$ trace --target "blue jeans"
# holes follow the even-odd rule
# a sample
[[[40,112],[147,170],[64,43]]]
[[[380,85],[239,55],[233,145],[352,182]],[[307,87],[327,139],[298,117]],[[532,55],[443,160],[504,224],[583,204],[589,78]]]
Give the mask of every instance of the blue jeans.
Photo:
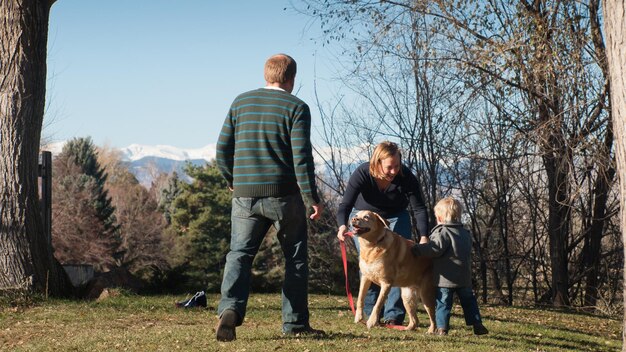
[[[466,325],[470,326],[482,322],[476,298],[471,287],[450,288],[438,287],[437,289],[436,304],[436,326],[441,329],[448,330],[453,302],[453,294],[456,292],[462,307]]]
[[[390,291],[382,311],[382,315],[383,321],[395,320],[397,324],[402,324],[406,314],[401,296],[401,289],[398,287],[392,287]],[[409,239],[412,237],[411,230],[411,222],[409,212],[405,210],[386,218],[390,223],[389,228],[403,237]],[[380,290],[380,285],[372,284],[367,292],[364,303],[364,310],[365,314],[370,315],[377,300]],[[360,253],[360,247],[357,239],[355,237],[355,242],[357,253]],[[354,208],[350,215],[350,219],[355,216],[358,211]]]
[[[227,254],[221,290],[221,297],[218,307],[219,316],[228,308],[237,312],[240,318],[236,325],[241,325],[245,316],[249,293],[252,263],[266,234],[272,225],[276,228],[277,234],[285,259],[285,274],[282,291],[282,311],[283,331],[288,332],[297,328],[309,327],[308,292],[308,270],[306,209],[300,194],[289,195],[291,196],[254,198],[240,197],[232,199],[230,252]]]

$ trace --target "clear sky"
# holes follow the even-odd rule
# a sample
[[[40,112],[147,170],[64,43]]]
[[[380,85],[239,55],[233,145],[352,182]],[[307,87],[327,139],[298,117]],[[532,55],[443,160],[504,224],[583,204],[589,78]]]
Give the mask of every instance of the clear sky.
[[[170,145],[182,148],[199,148],[215,142],[229,106],[236,94],[263,86],[263,66],[267,56],[284,51],[294,57],[298,63],[296,82],[297,95],[311,105],[314,126],[320,124],[314,100],[314,82],[317,78],[318,90],[328,83],[332,75],[330,54],[320,43],[319,26],[291,8],[289,0],[111,0],[103,1],[81,0],[58,0],[52,7],[49,25],[47,103],[43,137],[54,142],[79,137],[91,136],[95,144],[125,147],[133,143],[152,145]],[[322,88],[323,94],[329,93],[329,89]]]

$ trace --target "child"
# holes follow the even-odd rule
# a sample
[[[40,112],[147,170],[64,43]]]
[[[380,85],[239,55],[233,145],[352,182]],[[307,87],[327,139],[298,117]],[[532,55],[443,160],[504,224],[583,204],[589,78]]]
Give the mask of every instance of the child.
[[[433,270],[435,283],[437,287],[436,308],[436,322],[437,328],[434,334],[447,336],[453,301],[453,295],[456,291],[459,298],[467,326],[473,325],[474,335],[488,334],[488,330],[483,326],[477,302],[472,289],[471,278],[471,260],[472,238],[469,232],[464,228],[460,221],[461,211],[461,205],[455,198],[444,198],[438,202],[434,209],[438,225],[431,231],[429,243],[417,244],[412,247],[412,253],[416,256],[427,256],[433,258]]]

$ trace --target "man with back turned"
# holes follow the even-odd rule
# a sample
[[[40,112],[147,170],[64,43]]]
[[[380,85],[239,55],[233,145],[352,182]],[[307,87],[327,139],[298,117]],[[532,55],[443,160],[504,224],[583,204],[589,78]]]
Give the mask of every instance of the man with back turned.
[[[233,193],[231,217],[231,240],[223,277],[218,313],[220,318],[216,331],[216,338],[220,341],[233,341],[236,337],[235,329],[243,323],[248,301],[252,262],[270,226],[274,225],[285,259],[285,274],[282,291],[282,329],[284,334],[305,334],[324,335],[323,331],[314,329],[309,325],[308,288],[307,228],[305,200],[314,208],[310,219],[317,220],[323,209],[316,189],[312,149],[310,138],[311,115],[308,105],[292,94],[295,82],[296,62],[286,54],[277,54],[267,59],[264,72],[266,87],[243,93],[234,100],[227,115],[218,140],[216,162]]]

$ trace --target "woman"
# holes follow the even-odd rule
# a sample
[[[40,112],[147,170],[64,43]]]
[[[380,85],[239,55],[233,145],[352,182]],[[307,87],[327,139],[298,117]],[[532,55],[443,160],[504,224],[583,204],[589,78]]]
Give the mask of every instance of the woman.
[[[406,166],[401,164],[401,155],[398,145],[392,142],[386,141],[377,145],[369,162],[361,164],[351,176],[337,213],[337,221],[339,225],[337,236],[339,240],[344,241],[344,235],[348,230],[348,221],[360,210],[369,210],[377,213],[388,220],[390,229],[408,239],[412,237],[411,219],[407,207],[412,210],[420,239],[420,243],[428,242],[428,218],[426,208],[422,196],[421,188],[417,179]],[[400,288],[394,287],[390,292],[386,302],[383,314],[383,323],[389,325],[401,325],[405,316],[405,312],[401,297]],[[380,290],[379,286],[372,284],[365,298],[364,312],[370,315]],[[354,240],[357,250],[359,249],[358,241]]]

